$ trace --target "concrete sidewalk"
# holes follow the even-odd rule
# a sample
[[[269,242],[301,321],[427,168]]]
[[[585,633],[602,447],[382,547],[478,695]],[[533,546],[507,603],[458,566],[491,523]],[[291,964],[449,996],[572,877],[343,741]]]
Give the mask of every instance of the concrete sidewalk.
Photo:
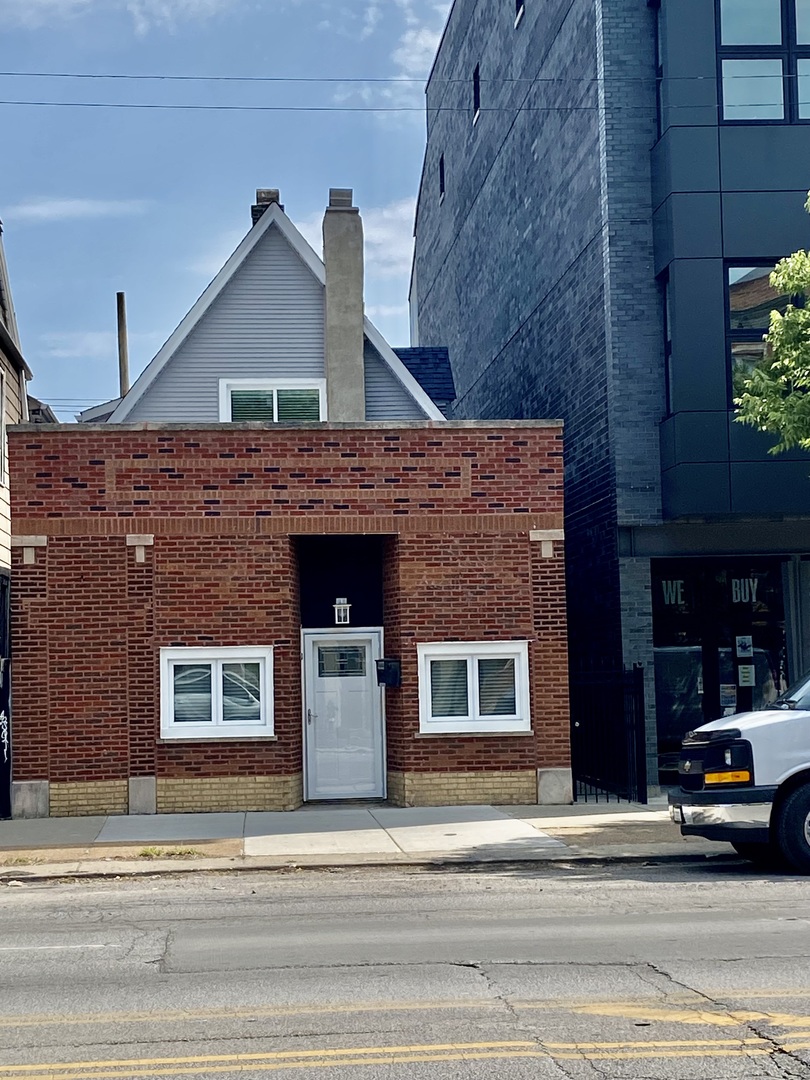
[[[62,818],[0,821],[0,880],[20,880],[59,876],[136,874],[184,870],[375,865],[613,859],[690,859],[734,853],[729,845],[682,837],[670,820],[664,800],[648,806],[624,803],[579,803],[569,806],[395,808],[381,804],[314,804],[290,813],[259,812]]]

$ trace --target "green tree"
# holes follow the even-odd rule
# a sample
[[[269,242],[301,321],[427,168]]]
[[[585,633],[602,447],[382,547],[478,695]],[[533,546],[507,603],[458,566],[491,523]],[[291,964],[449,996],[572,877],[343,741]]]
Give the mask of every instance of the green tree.
[[[736,420],[778,437],[778,442],[770,449],[773,454],[797,447],[810,450],[810,305],[810,253],[800,250],[779,262],[770,276],[770,284],[777,293],[791,298],[783,313],[772,311],[763,357],[750,372],[736,374],[734,384],[737,395],[733,400],[737,410]],[[810,194],[804,208],[810,212]]]

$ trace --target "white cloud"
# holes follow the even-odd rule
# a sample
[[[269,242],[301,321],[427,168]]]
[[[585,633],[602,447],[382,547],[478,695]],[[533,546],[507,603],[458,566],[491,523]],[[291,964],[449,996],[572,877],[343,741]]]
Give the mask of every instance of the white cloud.
[[[392,57],[398,68],[399,77],[427,78],[439,42],[441,30],[426,26],[409,27],[402,35]]]
[[[67,331],[46,333],[40,336],[43,353],[49,358],[71,360],[109,360],[111,365],[115,364],[115,370],[117,374],[117,333],[113,330],[108,331]],[[157,349],[161,342],[159,333],[130,333],[129,338],[130,347],[138,347],[141,351]]]
[[[382,112],[378,115],[384,120],[399,122],[404,118],[423,122],[424,88],[439,43],[449,7],[449,0],[418,7],[415,0],[396,0],[385,8],[387,18],[399,18],[399,33],[390,55],[392,67],[387,85],[367,84],[348,84],[338,88],[333,96],[337,104],[351,103],[372,108],[377,104],[382,109],[400,109],[408,111],[391,115]]]
[[[244,238],[246,229],[233,229],[221,233],[205,250],[200,252],[187,266],[187,270],[211,280],[216,276]]]
[[[364,12],[362,27],[360,34],[360,40],[365,40],[373,35],[382,16],[381,6],[377,0],[373,0],[367,6]]]
[[[173,29],[179,22],[188,21],[205,20],[233,7],[235,0],[126,0],[125,6],[132,18],[137,33],[145,34],[154,26],[163,26]]]
[[[394,317],[407,316],[409,312],[409,307],[406,302],[401,304],[379,304],[368,306],[365,311],[369,318],[374,319],[392,318]]]
[[[381,207],[359,207],[364,227],[366,279],[395,277],[401,275],[408,276],[410,272],[413,242],[413,224],[415,209],[415,198],[407,197]],[[306,218],[295,220],[295,225],[317,253],[322,256],[322,228],[323,212],[315,212]]]
[[[0,22],[6,26],[15,26],[27,29],[36,29],[54,22],[102,12],[124,12],[129,15],[138,34],[144,34],[154,27],[161,26],[172,29],[180,22],[209,18],[233,7],[240,0],[0,0]]]
[[[96,0],[0,0],[0,21],[7,26],[16,26],[28,29],[35,29],[56,19],[68,19],[89,10],[94,4]]]
[[[407,197],[380,208],[371,208],[362,212],[364,224],[366,264],[370,273],[383,277],[392,277],[409,274],[412,256],[415,201],[412,197]]]
[[[148,204],[145,200],[113,200],[82,198],[55,198],[42,196],[30,198],[8,208],[5,214],[7,221],[38,223],[48,223],[72,220],[81,220],[138,215],[146,211]]]

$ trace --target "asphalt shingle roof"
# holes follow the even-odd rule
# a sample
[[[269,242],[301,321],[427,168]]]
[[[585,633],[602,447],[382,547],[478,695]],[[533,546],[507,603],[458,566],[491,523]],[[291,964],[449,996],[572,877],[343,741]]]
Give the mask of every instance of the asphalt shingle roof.
[[[456,395],[447,347],[414,347],[410,348],[397,348],[393,350],[435,403],[440,406],[453,401]]]

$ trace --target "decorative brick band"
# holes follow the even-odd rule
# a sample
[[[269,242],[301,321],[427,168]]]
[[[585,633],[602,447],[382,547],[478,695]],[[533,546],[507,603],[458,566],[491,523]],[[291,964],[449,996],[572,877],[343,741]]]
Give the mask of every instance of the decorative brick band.
[[[303,803],[303,792],[302,777],[299,773],[287,776],[237,776],[184,779],[157,779],[157,813],[280,811],[294,810]]]
[[[50,817],[108,815],[126,814],[128,810],[128,784],[126,779],[105,781],[61,783],[51,782],[49,791]]]
[[[558,526],[563,518],[557,513],[496,514],[372,515],[357,516],[343,512],[332,515],[313,514],[305,516],[278,515],[256,517],[232,516],[202,517],[198,516],[138,517],[137,522],[147,534],[163,536],[234,535],[369,534],[438,534],[528,535],[539,526]],[[83,518],[59,518],[47,519],[18,517],[14,522],[14,528],[45,530],[50,537],[128,535],[134,520],[87,516]],[[20,546],[27,537],[12,537],[12,545]]]
[[[534,769],[495,772],[399,772],[392,771],[388,773],[388,800],[396,805],[405,806],[425,806],[479,804],[510,805],[536,804],[537,800],[537,776]]]

